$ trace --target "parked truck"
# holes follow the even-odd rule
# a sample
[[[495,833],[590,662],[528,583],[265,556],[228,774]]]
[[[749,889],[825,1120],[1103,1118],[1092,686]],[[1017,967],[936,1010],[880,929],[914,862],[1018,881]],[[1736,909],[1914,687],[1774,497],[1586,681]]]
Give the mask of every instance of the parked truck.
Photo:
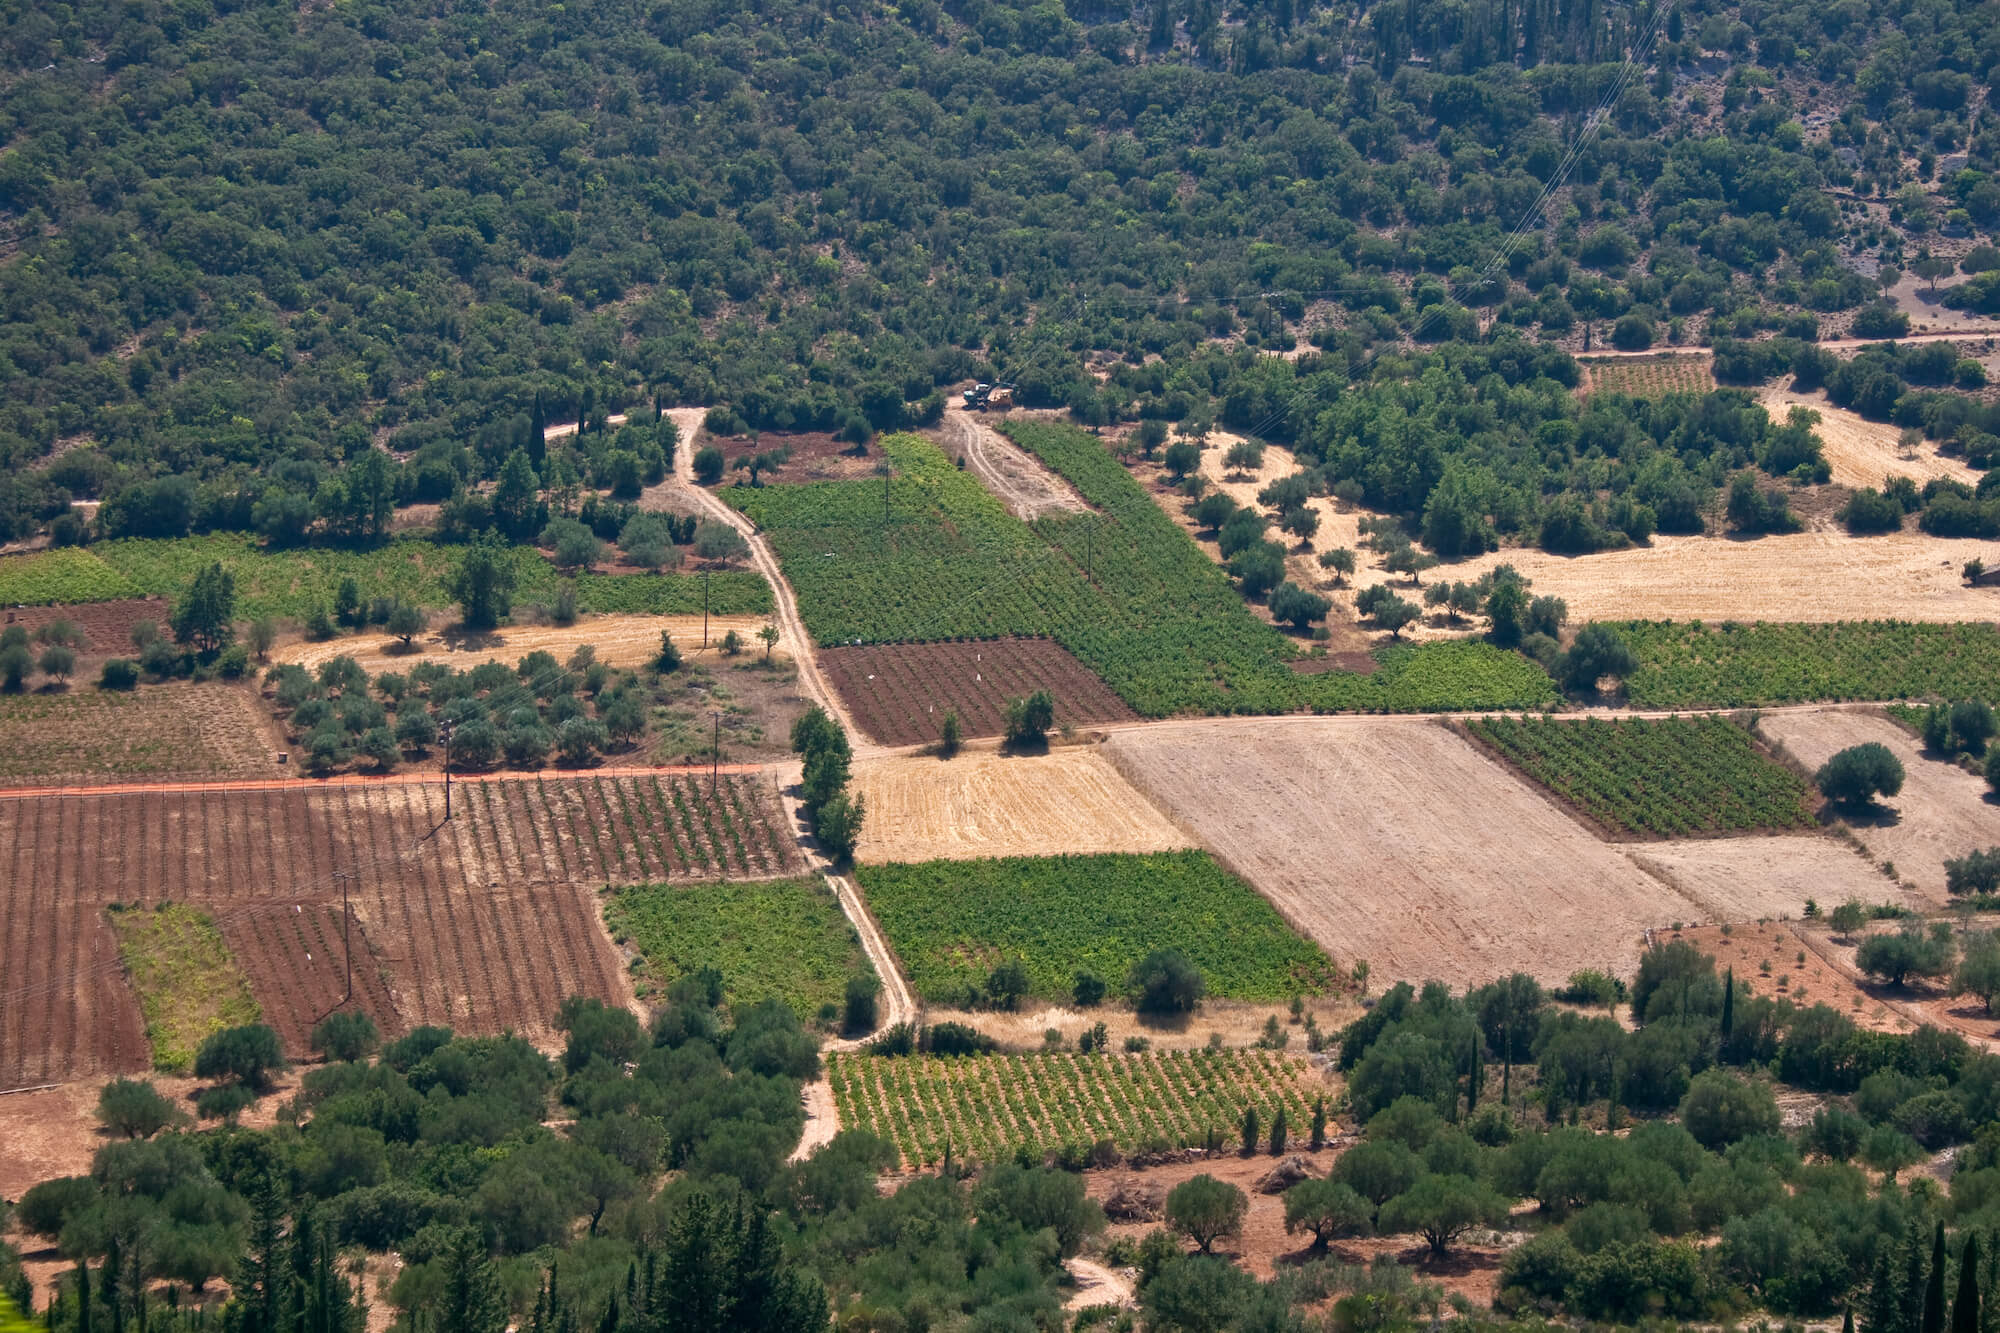
[[[974,410],[984,410],[989,407],[1003,409],[1013,406],[1014,384],[990,384],[981,382],[962,393],[966,408]]]

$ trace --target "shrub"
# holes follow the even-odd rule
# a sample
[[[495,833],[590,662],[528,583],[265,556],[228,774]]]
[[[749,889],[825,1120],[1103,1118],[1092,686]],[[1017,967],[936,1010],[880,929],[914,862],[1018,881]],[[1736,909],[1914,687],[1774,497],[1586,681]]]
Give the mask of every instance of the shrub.
[[[1952,894],[1992,894],[2000,891],[2000,846],[1981,851],[1975,850],[1962,857],[1945,861],[1947,891]]]
[[[1709,1070],[1695,1076],[1680,1106],[1682,1124],[1702,1146],[1718,1151],[1739,1140],[1761,1134],[1775,1134],[1780,1126],[1780,1114],[1769,1085],[1746,1080],[1721,1070]]]
[[[696,452],[692,464],[696,480],[703,485],[713,485],[720,481],[724,473],[726,464],[722,451],[710,445]]]
[[[1845,505],[1837,512],[1837,517],[1851,534],[1862,535],[1900,531],[1904,517],[1904,509],[1896,500],[1872,488],[1866,488],[1853,493]]]
[[[1005,733],[1008,744],[1019,746],[1038,746],[1046,743],[1046,735],[1053,722],[1054,701],[1048,690],[1037,690],[1026,697],[1007,700],[1005,712]]]
[[[1128,980],[1128,989],[1139,1012],[1161,1014],[1188,1013],[1198,1008],[1205,991],[1205,981],[1201,972],[1186,956],[1176,949],[1154,950],[1134,966]]]
[[[146,1138],[181,1121],[183,1117],[150,1081],[120,1078],[106,1085],[98,1099],[97,1114],[107,1129],[128,1138]]]
[[[123,658],[113,658],[106,661],[101,668],[98,684],[100,689],[124,691],[134,689],[139,682],[140,672],[138,664],[134,660]]]
[[[311,1049],[331,1061],[350,1062],[361,1060],[376,1049],[379,1043],[379,1032],[373,1020],[365,1013],[354,1010],[342,1010],[329,1015],[318,1023],[310,1033],[309,1044]]]

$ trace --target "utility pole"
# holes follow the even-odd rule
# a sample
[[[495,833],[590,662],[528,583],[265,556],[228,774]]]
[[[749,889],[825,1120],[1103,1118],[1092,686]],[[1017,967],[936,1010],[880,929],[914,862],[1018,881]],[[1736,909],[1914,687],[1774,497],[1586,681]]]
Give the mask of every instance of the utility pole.
[[[714,736],[712,747],[711,796],[715,796],[719,774],[719,727],[721,714],[719,710],[711,710],[714,722]]]
[[[445,802],[444,816],[447,821],[451,818],[451,793],[450,744],[454,724],[448,718],[440,722],[440,733],[444,749],[443,763]]]

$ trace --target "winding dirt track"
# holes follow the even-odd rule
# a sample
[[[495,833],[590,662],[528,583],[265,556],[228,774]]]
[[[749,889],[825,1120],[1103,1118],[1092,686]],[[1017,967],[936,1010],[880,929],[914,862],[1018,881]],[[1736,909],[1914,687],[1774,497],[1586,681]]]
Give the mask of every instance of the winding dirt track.
[[[1049,513],[1085,513],[1089,508],[1064,482],[962,405],[948,406],[942,420],[942,432],[982,483],[1020,519],[1031,520]]]

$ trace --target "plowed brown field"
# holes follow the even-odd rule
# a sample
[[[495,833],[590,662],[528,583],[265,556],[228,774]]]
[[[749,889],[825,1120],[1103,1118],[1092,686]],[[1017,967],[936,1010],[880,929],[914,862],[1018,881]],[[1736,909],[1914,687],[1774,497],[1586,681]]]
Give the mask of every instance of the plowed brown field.
[[[623,1000],[617,959],[602,929],[592,890],[612,882],[780,874],[801,864],[773,787],[760,775],[725,776],[711,802],[706,778],[660,776],[462,783],[447,824],[438,785],[402,783],[239,792],[187,790],[107,796],[65,795],[0,801],[0,947],[12,962],[0,980],[0,1089],[146,1065],[148,1055],[136,1006],[122,976],[103,909],[109,902],[193,901],[208,909],[244,960],[258,998],[284,1030],[288,1004],[311,1010],[330,981],[336,999],[345,975],[309,975],[320,958],[336,958],[342,883],[377,960],[369,969],[388,996],[379,1021],[546,1034],[557,1005],[571,992]],[[285,937],[271,930],[273,912],[318,904],[322,923]],[[356,994],[374,993],[357,957]],[[289,986],[305,992],[295,1002],[274,993]]]
[[[1475,984],[1519,969],[1551,982],[1587,967],[1629,974],[1641,949],[1644,930],[1682,921],[1754,919],[1802,909],[1796,886],[1753,878],[1705,877],[1700,902],[1647,871],[1621,848],[1602,842],[1510,771],[1443,726],[1423,721],[1321,718],[1231,723],[1176,723],[1114,733],[1105,751],[1126,776],[1344,964],[1367,959],[1376,979]],[[1687,843],[1652,843],[1646,853],[1684,849]]]
[[[964,737],[1002,735],[1006,702],[1046,688],[1055,700],[1055,720],[1059,727],[1134,720],[1137,715],[1093,673],[1055,642],[1036,638],[1006,638],[986,641],[831,648],[820,652],[821,664],[861,728],[884,745],[909,745],[936,742],[945,712],[956,709]]]
[[[263,1011],[263,1020],[277,1030],[287,1052],[298,1058],[307,1054],[312,1027],[346,999],[348,975],[340,905],[315,902],[277,902],[246,907],[228,915],[220,926],[231,953],[247,977]],[[405,1028],[389,992],[387,972],[369,944],[364,926],[357,920],[348,923],[347,939],[353,948],[352,1007],[370,1015],[385,1040],[401,1036]]]

